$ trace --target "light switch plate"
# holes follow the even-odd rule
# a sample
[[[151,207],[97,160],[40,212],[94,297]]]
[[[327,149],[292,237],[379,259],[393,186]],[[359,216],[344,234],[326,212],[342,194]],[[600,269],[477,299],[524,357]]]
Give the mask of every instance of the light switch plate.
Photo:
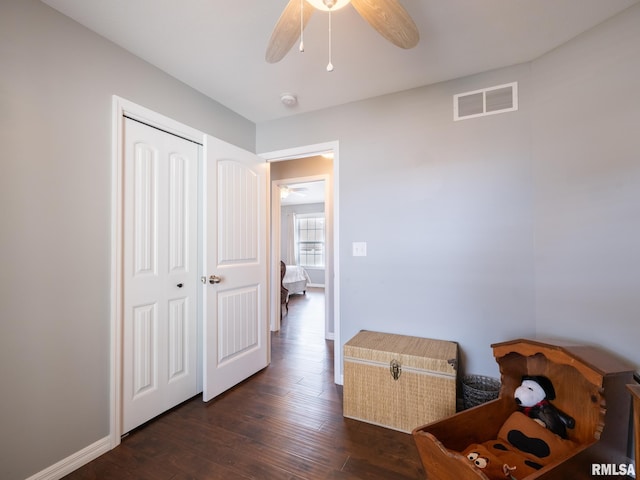
[[[353,242],[352,244],[353,252],[353,256],[367,256],[367,243],[365,242]]]

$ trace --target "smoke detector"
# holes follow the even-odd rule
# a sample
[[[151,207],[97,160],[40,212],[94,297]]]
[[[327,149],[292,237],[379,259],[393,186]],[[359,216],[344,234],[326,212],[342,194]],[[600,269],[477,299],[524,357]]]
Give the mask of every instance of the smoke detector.
[[[287,107],[291,108],[296,106],[298,102],[297,98],[294,94],[288,93],[283,93],[280,98],[283,105]]]

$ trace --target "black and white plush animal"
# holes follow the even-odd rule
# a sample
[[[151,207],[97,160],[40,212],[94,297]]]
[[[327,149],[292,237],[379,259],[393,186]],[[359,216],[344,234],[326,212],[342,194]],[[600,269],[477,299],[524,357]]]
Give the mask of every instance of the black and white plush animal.
[[[561,411],[551,404],[549,400],[554,400],[556,396],[552,382],[546,376],[523,376],[521,384],[514,392],[514,397],[516,402],[525,414],[556,434],[563,438],[567,438],[566,428],[575,428],[575,420],[570,416]]]

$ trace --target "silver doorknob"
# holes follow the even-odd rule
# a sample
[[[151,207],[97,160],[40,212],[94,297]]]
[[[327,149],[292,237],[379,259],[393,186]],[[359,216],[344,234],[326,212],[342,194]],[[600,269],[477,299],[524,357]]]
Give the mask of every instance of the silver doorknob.
[[[215,275],[211,275],[209,278],[209,283],[212,284],[217,284],[221,282],[222,278],[219,276]]]

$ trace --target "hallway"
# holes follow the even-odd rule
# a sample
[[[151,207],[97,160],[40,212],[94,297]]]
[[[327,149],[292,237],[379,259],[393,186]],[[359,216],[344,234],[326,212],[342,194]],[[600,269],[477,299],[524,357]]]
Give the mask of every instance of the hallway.
[[[284,314],[281,332],[272,333],[272,362],[270,366],[234,388],[206,404],[196,397],[134,431],[118,447],[65,478],[69,480],[123,480],[134,479],[157,480],[230,480],[234,479],[279,480],[324,479],[415,480],[424,478],[418,455],[410,435],[342,418],[342,388],[333,383],[333,342],[324,340],[324,302],[322,290],[312,288],[304,295],[291,296],[288,314]]]

